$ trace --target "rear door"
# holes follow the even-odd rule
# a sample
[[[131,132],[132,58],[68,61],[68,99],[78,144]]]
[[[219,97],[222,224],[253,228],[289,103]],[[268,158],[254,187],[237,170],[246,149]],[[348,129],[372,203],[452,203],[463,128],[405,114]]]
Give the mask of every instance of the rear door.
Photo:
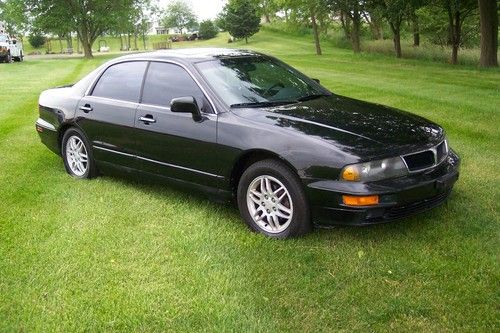
[[[144,83],[142,99],[137,111],[136,120],[138,151],[137,155],[142,169],[165,176],[203,185],[213,187],[218,187],[219,170],[216,153],[216,141],[217,117],[211,104],[191,75],[182,67],[176,64],[163,62],[151,62],[148,69]],[[191,114],[181,113],[174,113],[170,111],[170,103],[172,98],[194,96],[201,109],[203,117],[202,121],[194,121]],[[150,123],[142,120],[151,119]]]
[[[134,131],[135,117],[141,92],[142,84],[146,68],[148,63],[144,61],[130,61],[112,65],[106,69],[88,95],[82,98],[77,109],[77,123],[84,131],[92,143],[95,160],[136,168]]]

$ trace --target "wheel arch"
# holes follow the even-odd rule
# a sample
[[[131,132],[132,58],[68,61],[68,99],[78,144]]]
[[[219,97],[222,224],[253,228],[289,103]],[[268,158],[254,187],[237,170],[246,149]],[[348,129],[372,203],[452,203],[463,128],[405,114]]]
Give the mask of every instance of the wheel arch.
[[[230,183],[231,191],[235,196],[236,194],[240,178],[246,169],[251,165],[259,161],[267,159],[274,159],[279,161],[283,163],[293,172],[298,175],[297,169],[288,161],[278,154],[267,150],[259,149],[252,149],[244,152],[238,157],[233,165],[231,172],[230,179]]]
[[[68,129],[72,128],[76,128],[83,132],[85,134],[79,126],[74,123],[64,123],[60,125],[58,129],[58,136],[57,140],[59,153],[60,156],[62,153],[62,141],[65,133]]]

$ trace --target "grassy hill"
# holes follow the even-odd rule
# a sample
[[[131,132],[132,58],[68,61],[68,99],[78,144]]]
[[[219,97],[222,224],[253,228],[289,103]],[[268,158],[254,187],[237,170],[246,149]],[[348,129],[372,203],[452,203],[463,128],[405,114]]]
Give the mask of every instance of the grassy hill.
[[[104,176],[91,181],[75,181],[65,173],[61,159],[50,152],[40,142],[33,126],[37,116],[37,97],[42,90],[75,81],[112,56],[97,57],[93,60],[28,58],[25,63],[1,64],[0,113],[0,331],[307,331],[496,331],[500,329],[498,305],[500,271],[498,262],[500,171],[499,122],[500,71],[403,59],[368,54],[353,55],[350,51],[324,45],[324,56],[314,56],[312,39],[264,31],[251,38],[249,45],[239,42],[229,46],[252,48],[274,55],[295,66],[336,93],[405,109],[436,121],[445,127],[452,146],[463,158],[461,177],[447,204],[437,209],[396,223],[364,228],[339,228],[315,231],[304,238],[285,241],[274,241],[252,233],[245,227],[234,207],[214,203],[168,186],[146,183],[123,176]],[[225,34],[214,40],[174,44],[175,47],[228,46]]]

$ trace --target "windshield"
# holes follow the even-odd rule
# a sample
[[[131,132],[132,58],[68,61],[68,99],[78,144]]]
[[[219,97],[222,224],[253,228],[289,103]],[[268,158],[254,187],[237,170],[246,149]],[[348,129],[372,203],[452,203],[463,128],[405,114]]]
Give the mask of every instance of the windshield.
[[[244,106],[260,106],[293,103],[303,100],[329,95],[328,91],[312,80],[290,67],[276,60],[263,56],[248,56],[242,57],[223,58],[199,63],[196,66],[211,86],[223,100],[227,104],[233,107]]]
[[[9,38],[5,35],[0,35],[0,42],[1,42],[5,43],[8,39]]]

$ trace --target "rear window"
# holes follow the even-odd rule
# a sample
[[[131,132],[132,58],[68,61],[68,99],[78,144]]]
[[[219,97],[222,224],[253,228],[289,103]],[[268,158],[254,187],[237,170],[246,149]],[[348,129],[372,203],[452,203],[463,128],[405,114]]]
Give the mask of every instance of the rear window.
[[[139,100],[142,82],[147,64],[147,62],[139,62],[126,62],[110,66],[103,74],[95,86],[92,93],[93,96],[101,97],[134,102],[138,102]]]

